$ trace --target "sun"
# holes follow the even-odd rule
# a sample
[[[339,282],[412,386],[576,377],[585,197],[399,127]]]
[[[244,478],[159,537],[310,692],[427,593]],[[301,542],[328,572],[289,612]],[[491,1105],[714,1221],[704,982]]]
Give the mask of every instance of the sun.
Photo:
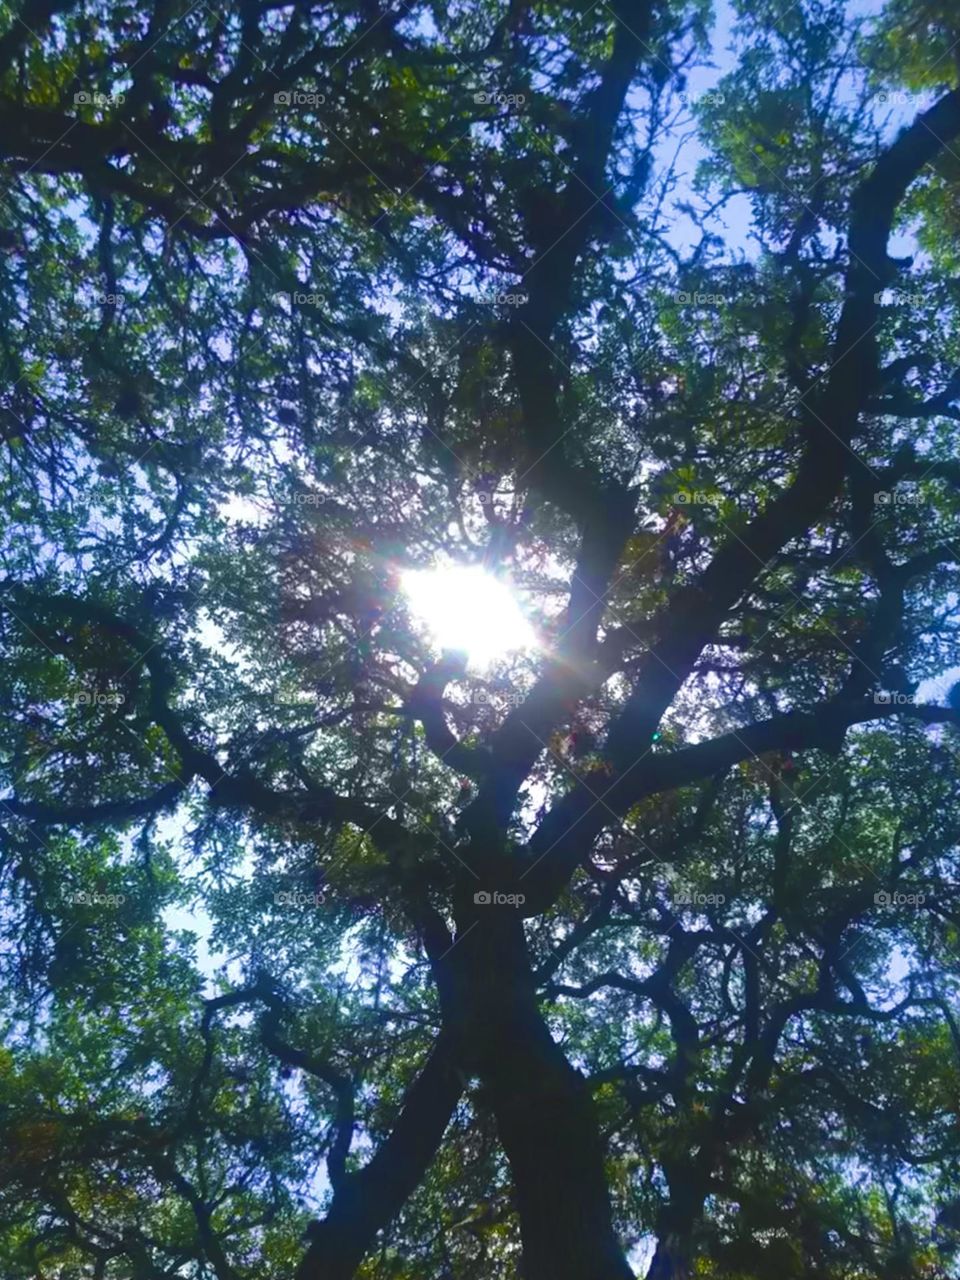
[[[464,651],[470,663],[476,666],[486,666],[502,656],[536,647],[537,641],[534,630],[507,584],[479,567],[449,566],[426,570],[409,571],[402,575],[401,584],[408,599],[411,613],[421,621],[439,647]]]

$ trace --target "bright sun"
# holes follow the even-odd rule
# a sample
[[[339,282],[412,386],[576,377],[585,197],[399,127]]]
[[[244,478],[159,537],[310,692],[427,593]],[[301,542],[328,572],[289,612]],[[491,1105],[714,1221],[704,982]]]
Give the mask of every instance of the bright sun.
[[[402,585],[410,603],[411,612],[420,619],[441,648],[463,650],[474,665],[486,665],[509,652],[532,648],[537,643],[534,631],[507,585],[479,567],[450,566],[431,570],[409,571],[403,575]]]

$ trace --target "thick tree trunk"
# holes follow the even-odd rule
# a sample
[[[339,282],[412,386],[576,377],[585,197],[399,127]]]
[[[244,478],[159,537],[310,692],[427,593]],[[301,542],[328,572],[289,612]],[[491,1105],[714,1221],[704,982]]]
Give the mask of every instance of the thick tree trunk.
[[[669,1234],[658,1238],[656,1250],[646,1275],[646,1280],[689,1280],[692,1275],[692,1264],[690,1240],[679,1236]]]
[[[514,1181],[523,1242],[523,1274],[527,1280],[633,1280],[613,1230],[600,1140],[592,1104],[582,1077],[572,1068],[542,1023],[503,1046],[483,1075]]]
[[[522,1274],[526,1280],[633,1280],[614,1231],[604,1166],[604,1153],[590,1095],[582,1076],[572,1067],[552,1037],[538,1007],[520,919],[514,910],[487,906],[462,943],[461,972],[465,981],[469,1026],[467,1036],[472,1068],[478,1073],[511,1167],[523,1247]]]
[[[646,1274],[646,1280],[689,1280],[693,1273],[696,1247],[695,1240],[698,1227],[702,1219],[705,1197],[703,1170],[688,1162],[676,1163],[668,1162],[667,1175],[669,1190],[669,1200],[658,1215],[656,1251]]]

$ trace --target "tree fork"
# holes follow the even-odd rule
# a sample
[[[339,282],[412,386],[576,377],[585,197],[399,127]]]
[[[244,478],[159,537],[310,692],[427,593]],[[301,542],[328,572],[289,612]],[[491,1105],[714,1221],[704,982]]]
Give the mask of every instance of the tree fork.
[[[463,1091],[450,1037],[442,1032],[424,1067],[410,1087],[402,1111],[391,1133],[364,1168],[347,1175],[336,1189],[327,1216],[309,1227],[310,1245],[297,1270],[295,1280],[350,1280],[374,1242],[378,1232],[387,1227],[422,1181]]]
[[[511,1167],[523,1249],[523,1280],[634,1280],[614,1231],[604,1163],[604,1149],[587,1084],[554,1040],[538,1006],[522,923],[514,908],[481,905],[462,933],[457,966],[463,986],[467,1023],[465,1038],[470,1068],[476,1072],[495,1117],[500,1138]]]

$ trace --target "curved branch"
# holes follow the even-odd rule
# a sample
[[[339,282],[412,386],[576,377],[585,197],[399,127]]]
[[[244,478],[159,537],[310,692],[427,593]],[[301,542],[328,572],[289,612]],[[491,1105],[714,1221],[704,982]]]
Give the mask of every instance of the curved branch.
[[[297,1270],[295,1280],[350,1280],[380,1230],[386,1228],[421,1181],[435,1154],[461,1094],[463,1081],[455,1065],[452,1039],[442,1032],[417,1079],[409,1088],[401,1112],[391,1132],[366,1165],[355,1173],[347,1174],[337,1188],[325,1219],[310,1225],[311,1242]]]
[[[644,767],[627,771],[612,783],[602,769],[595,770],[552,807],[527,845],[528,866],[519,877],[527,897],[524,914],[538,914],[555,899],[602,829],[645,797],[711,777],[745,760],[774,751],[820,748],[834,750],[848,728],[901,715],[927,724],[948,723],[960,726],[960,712],[933,704],[855,701],[823,703],[811,711],[786,713],[669,754],[652,755],[644,761]]]
[[[170,704],[177,683],[160,643],[102,604],[61,594],[32,592],[19,584],[7,585],[6,593],[28,617],[45,608],[81,624],[92,625],[126,642],[136,655],[134,666],[144,666],[150,676],[149,709],[151,720],[161,728],[179,758],[179,776],[150,797],[90,806],[70,806],[60,809],[13,798],[5,802],[12,811],[48,825],[104,821],[116,817],[137,817],[158,811],[158,806],[169,804],[198,776],[208,785],[211,805],[255,813],[262,818],[355,825],[365,830],[376,828],[376,840],[386,849],[408,849],[416,840],[401,823],[370,805],[336,793],[333,789],[317,785],[300,792],[284,792],[268,787],[247,770],[230,775],[211,752],[201,748],[185,727],[183,718]]]

